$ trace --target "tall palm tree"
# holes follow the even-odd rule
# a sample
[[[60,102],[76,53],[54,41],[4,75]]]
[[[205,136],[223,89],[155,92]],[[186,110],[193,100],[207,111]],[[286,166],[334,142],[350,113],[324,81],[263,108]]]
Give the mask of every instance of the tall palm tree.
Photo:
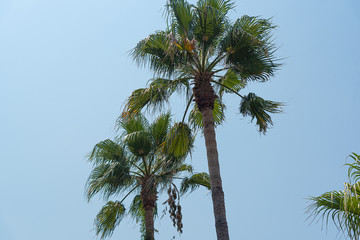
[[[109,201],[101,210],[95,219],[96,233],[103,238],[111,235],[124,216],[128,213],[145,225],[146,240],[154,240],[154,215],[158,194],[168,188],[170,198],[169,203],[174,216],[171,216],[179,231],[182,232],[181,209],[175,200],[179,194],[173,180],[178,178],[182,172],[191,172],[191,166],[184,164],[184,160],[192,148],[193,140],[190,129],[184,124],[180,123],[170,126],[171,121],[169,113],[160,115],[151,125],[141,114],[130,118],[120,118],[119,123],[120,128],[124,130],[123,134],[115,141],[107,139],[98,143],[89,156],[89,160],[94,163],[94,167],[89,177],[86,188],[86,193],[89,200],[95,195],[99,193],[105,198],[119,194],[124,195],[120,201]],[[132,193],[136,193],[128,212],[122,204]],[[182,135],[177,134],[180,128]]]
[[[339,229],[345,233],[351,239],[356,240],[360,240],[360,168],[360,155],[353,153],[349,156],[356,162],[349,164],[345,164],[349,167],[348,174],[350,183],[344,183],[344,191],[335,191],[327,192],[317,197],[310,197],[311,205],[308,207],[309,217],[320,218],[328,224],[328,220],[331,219]]]
[[[156,77],[150,81],[146,88],[135,90],[127,100],[123,113],[124,116],[139,112],[144,108],[152,109],[157,108],[161,109],[164,103],[168,102],[171,95],[176,92],[185,93],[186,97],[185,110],[183,122],[187,115],[189,122],[194,128],[202,128],[205,140],[212,193],[213,206],[217,236],[219,240],[228,240],[229,236],[225,210],[224,195],[222,186],[215,133],[215,126],[225,120],[223,97],[225,93],[236,94],[241,100],[239,109],[242,114],[256,120],[260,132],[265,133],[267,129],[273,123],[269,114],[280,112],[282,103],[265,100],[252,93],[245,95],[239,93],[249,81],[266,81],[272,76],[279,65],[276,61],[274,54],[276,49],[271,39],[272,30],[275,28],[270,19],[261,19],[257,17],[243,16],[232,23],[227,16],[230,10],[234,7],[234,2],[227,0],[199,0],[195,6],[183,0],[168,0],[165,11],[168,19],[168,28],[164,31],[158,31],[139,42],[132,52],[133,59],[141,65],[148,65],[154,72]]]

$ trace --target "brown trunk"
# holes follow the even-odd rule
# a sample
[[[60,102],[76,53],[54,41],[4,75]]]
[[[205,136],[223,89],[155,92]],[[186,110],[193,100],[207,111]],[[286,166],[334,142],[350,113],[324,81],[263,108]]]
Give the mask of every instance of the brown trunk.
[[[153,213],[154,207],[145,207],[145,219],[146,235],[145,240],[154,240],[154,222],[153,218],[154,214]]]
[[[213,207],[215,218],[215,222],[217,237],[218,240],[229,240],[229,236],[226,216],[224,195],[220,173],[220,168],[219,164],[217,147],[213,114],[214,102],[217,97],[210,82],[212,75],[213,74],[204,72],[206,73],[200,73],[196,76],[194,81],[195,85],[193,89],[194,95],[194,99],[202,115],[203,121],[203,126],[205,142],[207,154],[208,164],[212,195]]]
[[[229,240],[228,225],[227,225],[225,205],[224,194],[222,186],[222,182],[220,174],[220,168],[218,159],[218,155],[216,139],[212,109],[204,109],[202,113],[204,128],[204,135],[207,154],[209,172],[210,178],[212,197],[214,214],[215,216],[215,223],[217,235],[217,240]]]
[[[154,240],[154,209],[156,202],[157,198],[157,194],[155,189],[154,191],[150,186],[150,188],[144,187],[147,185],[145,180],[145,182],[143,186],[142,185],[141,194],[140,192],[141,199],[145,212],[145,227],[146,233],[145,240]]]

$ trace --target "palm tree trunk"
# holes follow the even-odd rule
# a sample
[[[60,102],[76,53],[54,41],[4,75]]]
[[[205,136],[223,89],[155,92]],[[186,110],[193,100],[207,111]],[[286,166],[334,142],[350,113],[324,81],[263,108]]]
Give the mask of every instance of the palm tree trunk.
[[[214,214],[215,216],[215,222],[217,237],[218,240],[229,240],[228,225],[227,225],[225,205],[224,194],[222,186],[222,182],[220,173],[220,169],[218,157],[217,145],[216,140],[214,123],[213,112],[211,108],[206,108],[201,111],[203,119],[204,133],[205,142],[207,154],[209,172],[210,178],[212,197]]]
[[[153,216],[154,218],[153,210],[154,212],[154,207],[145,207],[145,221],[146,235],[145,240],[154,240],[154,221]]]

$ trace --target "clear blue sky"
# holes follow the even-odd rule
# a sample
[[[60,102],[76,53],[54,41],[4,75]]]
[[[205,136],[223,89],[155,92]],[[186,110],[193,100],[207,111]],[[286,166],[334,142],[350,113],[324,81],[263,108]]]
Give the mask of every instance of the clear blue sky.
[[[156,30],[164,29],[165,23],[162,13],[165,1],[91,0],[1,0],[0,5],[0,137],[1,154],[0,181],[0,239],[9,240],[81,240],[96,239],[92,222],[103,201],[95,199],[88,204],[84,197],[84,186],[91,168],[84,157],[98,141],[114,136],[113,127],[123,102],[132,90],[144,86],[151,75],[147,69],[139,69],[126,53],[140,40]],[[286,102],[285,113],[274,116],[275,125],[265,137],[259,135],[254,124],[237,113],[239,99],[227,98],[227,122],[217,129],[218,143],[231,239],[317,240],[334,239],[338,236],[334,226],[330,225],[327,232],[321,229],[321,223],[309,225],[305,211],[307,204],[306,197],[334,189],[341,189],[346,179],[345,157],[352,152],[360,152],[359,134],[360,104],[360,46],[360,2],[356,0],[302,0],[244,0],[236,2],[236,11],[231,13],[232,20],[244,14],[272,18],[279,28],[275,35],[279,48],[278,55],[285,58],[283,67],[272,80],[265,84],[253,83],[243,92],[253,91],[264,98]],[[204,189],[182,199],[184,218],[184,234],[180,237],[171,226],[168,216],[155,223],[160,232],[157,240],[184,239],[215,240],[215,234],[210,195]],[[124,219],[111,239],[139,239],[138,227],[129,219]],[[207,170],[203,140],[199,134],[192,162],[199,171]]]

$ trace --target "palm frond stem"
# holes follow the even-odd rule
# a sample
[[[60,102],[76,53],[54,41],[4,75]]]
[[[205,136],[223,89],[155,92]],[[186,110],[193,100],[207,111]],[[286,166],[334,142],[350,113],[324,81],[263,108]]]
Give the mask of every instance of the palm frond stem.
[[[215,58],[213,62],[212,60],[212,63],[207,67],[206,71],[210,72],[217,64],[227,56],[227,54],[222,54],[224,55],[220,55]],[[215,71],[214,73],[217,72],[219,71]]]
[[[210,80],[210,81],[223,87],[227,89],[237,95],[243,99],[244,99],[244,96],[243,96],[237,92],[230,88],[225,85],[213,80]]]
[[[193,93],[190,99],[187,104],[183,117],[181,122],[183,123],[185,119],[185,117],[190,106],[192,101],[193,101],[194,94]]]
[[[139,187],[139,185],[137,185],[125,195],[120,202],[121,203],[132,193],[135,189]]]

